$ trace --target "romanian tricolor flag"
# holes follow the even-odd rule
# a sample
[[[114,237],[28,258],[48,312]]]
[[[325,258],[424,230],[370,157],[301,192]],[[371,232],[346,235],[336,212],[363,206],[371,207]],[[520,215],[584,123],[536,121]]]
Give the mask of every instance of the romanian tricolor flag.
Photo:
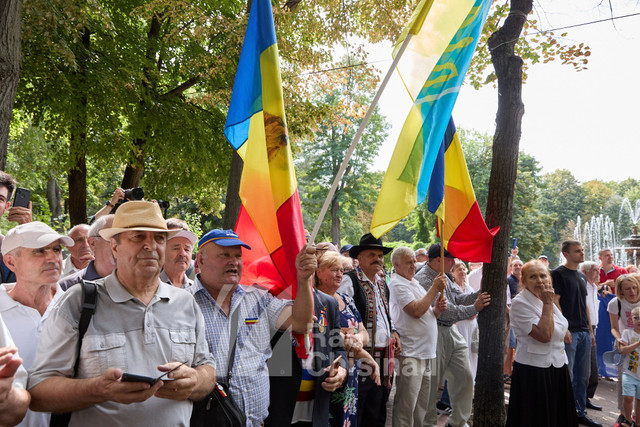
[[[491,258],[493,238],[499,230],[499,226],[488,230],[481,213],[476,199],[462,149],[453,120],[450,119],[435,163],[430,182],[428,197],[428,210],[438,216],[442,221],[442,229],[438,230],[444,247],[455,256],[466,261],[490,263]]]
[[[436,185],[442,185],[440,191],[446,197],[451,193],[445,190],[443,181],[434,180],[434,170],[438,156],[443,155],[445,171],[448,167],[449,156],[445,156],[443,141],[455,102],[466,73],[491,4],[491,0],[421,0],[395,49],[394,56],[409,33],[413,35],[397,69],[413,104],[401,132],[386,174],[374,213],[371,229],[372,234],[378,237],[390,230],[420,204],[425,201],[428,192],[435,191]],[[490,261],[492,238],[497,231],[488,232],[478,208],[479,219],[468,211],[456,212],[463,205],[446,199],[447,209],[441,208],[445,225],[444,246],[455,255],[467,261]],[[475,224],[471,233],[467,227],[465,232],[448,234],[450,217],[454,210],[457,218],[461,216]],[[480,245],[489,251],[478,255],[459,251],[468,245]],[[451,245],[459,236],[464,236],[467,244],[458,247],[458,253]],[[464,197],[476,199],[470,185],[471,192]],[[450,226],[457,227],[465,224],[453,221]],[[484,227],[476,228],[480,221]],[[425,82],[425,69],[428,76]],[[465,163],[464,170],[468,179]]]
[[[244,268],[241,282],[248,285],[257,284],[269,288],[273,294],[282,297],[295,297],[296,275],[295,257],[305,244],[305,235],[285,116],[277,45],[270,0],[253,0],[237,71],[230,105],[225,126],[225,136],[244,161],[244,165],[239,192],[242,206],[235,229],[242,240],[251,246],[252,250],[243,249]]]

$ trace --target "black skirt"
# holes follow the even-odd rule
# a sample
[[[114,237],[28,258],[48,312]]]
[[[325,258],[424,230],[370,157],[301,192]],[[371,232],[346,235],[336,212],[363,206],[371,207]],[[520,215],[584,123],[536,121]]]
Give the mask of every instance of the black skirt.
[[[550,427],[566,427],[577,426],[575,403],[570,377],[567,365],[557,368],[553,366],[546,368],[535,367],[514,362],[511,383],[509,403],[506,426],[531,427],[545,426]]]

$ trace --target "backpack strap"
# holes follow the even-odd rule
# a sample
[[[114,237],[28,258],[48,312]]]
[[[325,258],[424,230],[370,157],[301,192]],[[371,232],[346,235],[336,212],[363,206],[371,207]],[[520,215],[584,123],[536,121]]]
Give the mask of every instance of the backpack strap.
[[[82,305],[78,328],[78,334],[77,355],[74,367],[74,376],[76,375],[79,363],[80,354],[83,338],[89,326],[97,304],[97,283],[89,281],[82,280],[81,284],[82,288]]]
[[[620,317],[621,311],[621,303],[619,298],[617,298],[618,312],[618,317]]]

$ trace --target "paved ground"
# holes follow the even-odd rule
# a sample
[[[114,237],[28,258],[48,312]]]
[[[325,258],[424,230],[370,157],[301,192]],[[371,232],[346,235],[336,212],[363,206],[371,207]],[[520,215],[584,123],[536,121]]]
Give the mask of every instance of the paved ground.
[[[604,427],[612,427],[614,424],[619,414],[617,407],[617,380],[600,378],[598,388],[592,401],[597,404],[603,406],[603,411],[587,410],[588,414],[590,418],[603,424]],[[395,392],[395,384],[388,402],[388,414],[386,426],[391,427],[391,416],[393,403],[393,399]],[[438,427],[445,426],[448,418],[447,416],[441,415],[438,420]],[[509,389],[507,385],[505,388],[505,404],[508,404],[509,394]],[[472,420],[468,424],[473,425]]]

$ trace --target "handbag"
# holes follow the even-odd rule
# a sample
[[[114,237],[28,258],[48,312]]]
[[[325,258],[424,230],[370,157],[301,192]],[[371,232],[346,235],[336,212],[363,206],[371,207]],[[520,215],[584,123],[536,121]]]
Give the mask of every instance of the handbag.
[[[234,362],[237,336],[239,307],[237,308],[231,318],[230,344],[228,366],[227,373],[224,380],[218,380],[214,388],[204,399],[193,403],[193,410],[190,421],[190,427],[245,427],[246,423],[246,416],[244,412],[234,400],[229,391],[229,386],[231,377],[231,373]]]

